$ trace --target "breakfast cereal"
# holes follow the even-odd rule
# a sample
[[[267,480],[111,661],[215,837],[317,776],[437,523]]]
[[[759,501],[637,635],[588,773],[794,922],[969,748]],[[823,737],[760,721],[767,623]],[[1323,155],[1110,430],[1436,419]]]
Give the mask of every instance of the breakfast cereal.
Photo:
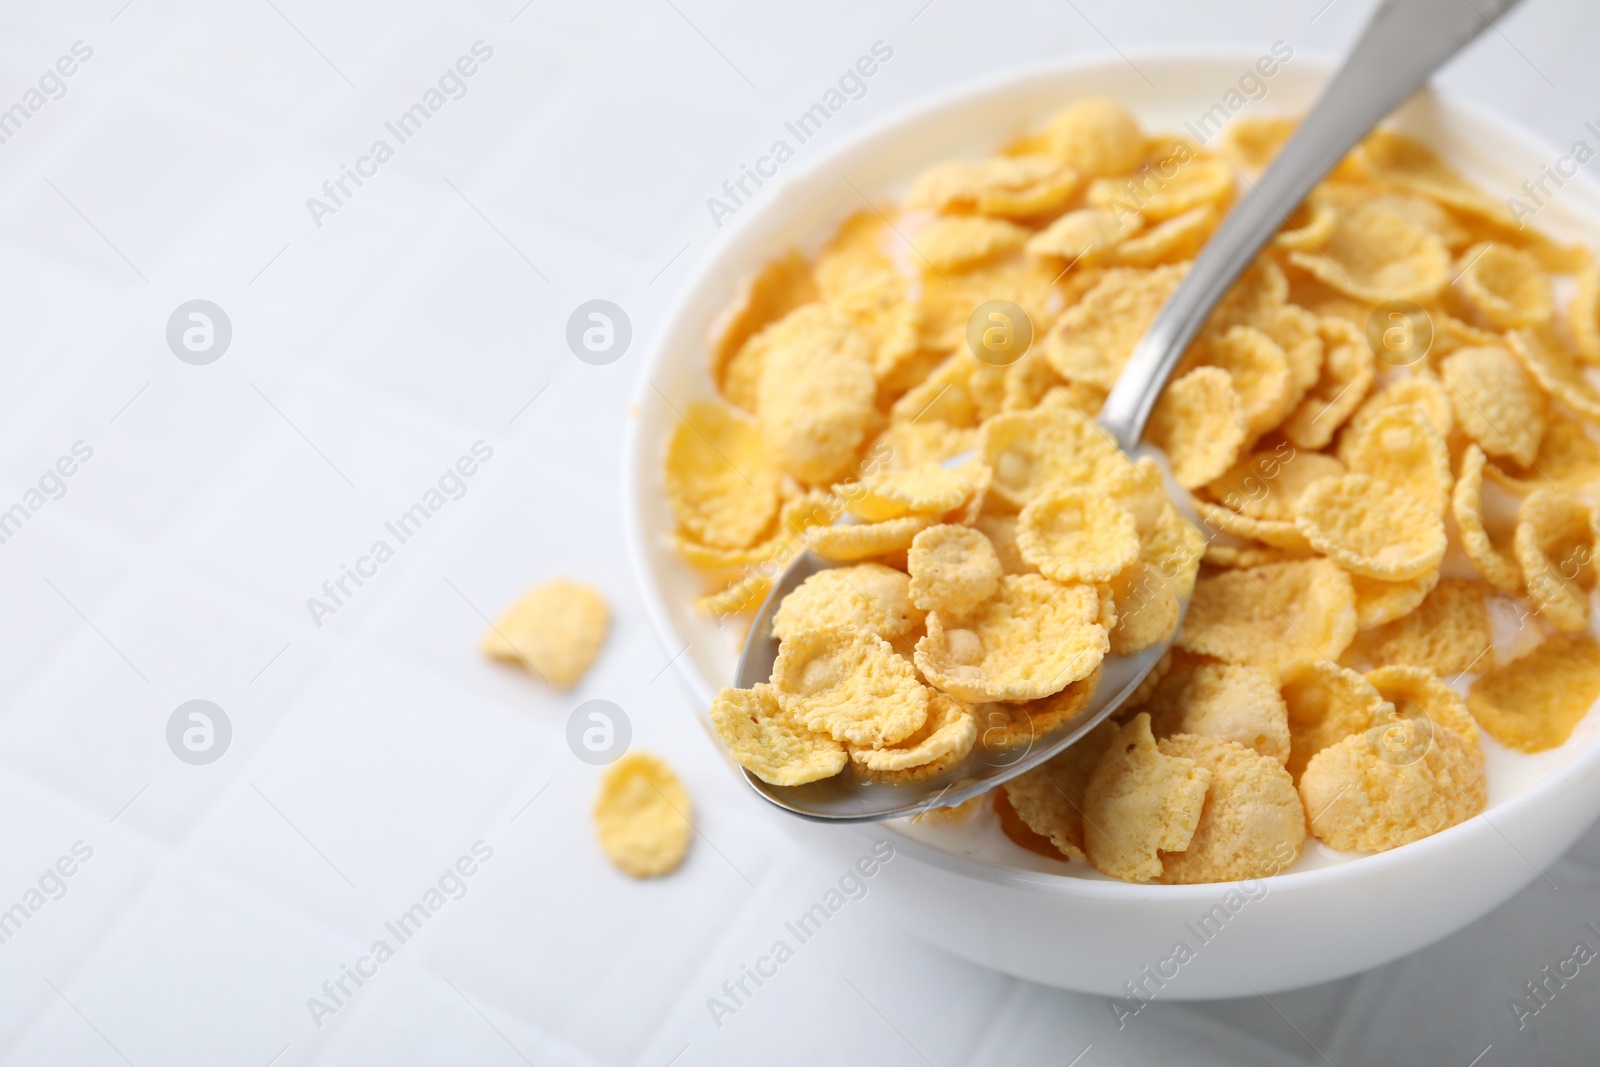
[[[1191,660],[1172,668],[1142,707],[1151,713],[1153,731],[1159,739],[1177,734],[1196,735],[1216,740],[1237,742],[1285,765],[1291,749],[1287,707],[1274,678],[1256,668],[1242,665],[1203,663]]]
[[[908,553],[909,593],[915,608],[924,611],[940,611],[952,617],[961,617],[995,594],[1005,570],[990,539],[981,530],[959,525],[942,524],[923,531],[916,536]]]
[[[482,650],[489,657],[525,667],[558,689],[570,689],[580,681],[599,654],[609,628],[609,609],[602,595],[593,587],[563,579],[556,579],[529,590],[501,615],[482,639]]]
[[[690,799],[677,775],[660,758],[644,753],[631,751],[606,769],[593,810],[598,837],[605,853],[620,870],[636,878],[658,877],[669,873],[683,862],[693,835]]]
[[[1148,714],[1138,713],[1110,740],[1088,781],[1083,800],[1085,852],[1096,869],[1128,881],[1149,882],[1162,876],[1162,852],[1182,852],[1189,844],[1199,822],[1212,773],[1192,758],[1161,752],[1152,733]]]
[[[1183,848],[1162,851],[1159,881],[1169,884],[1220,882],[1262,877],[1277,873],[1298,859],[1306,836],[1306,816],[1294,784],[1282,764],[1239,742],[1181,733],[1160,740],[1156,746],[1163,757],[1190,760],[1209,776],[1204,801],[1192,834]]]
[[[1157,403],[1146,431],[1149,441],[1167,453],[1175,480],[1182,487],[1194,490],[1221,475],[1234,464],[1249,435],[1246,412],[1227,372],[1215,367],[1202,366],[1174,380]]]
[[[843,745],[828,734],[810,729],[784,710],[771,686],[763,683],[750,690],[723,688],[716,696],[709,713],[715,731],[738,763],[764,781],[777,786],[793,786],[833,776],[843,770],[848,756]]]
[[[1482,812],[1486,797],[1483,764],[1454,730],[1436,729],[1415,749],[1406,742],[1419,727],[1417,719],[1398,719],[1346,737],[1313,756],[1301,777],[1299,787],[1311,833],[1335,849],[1381,852],[1436,833]],[[1390,756],[1398,750],[1403,758]],[[1404,740],[1395,740],[1395,730]]]
[[[904,200],[851,214],[813,258],[788,250],[759,271],[720,322],[709,360],[719,399],[688,401],[667,449],[665,487],[677,521],[670,540],[704,579],[703,609],[746,620],[801,550],[832,564],[789,591],[770,618],[779,653],[769,682],[717,694],[710,718],[738,764],[777,788],[848,774],[866,789],[911,782],[956,786],[989,754],[1017,754],[1083,726],[1111,658],[1170,645],[1113,719],[991,792],[1001,831],[1024,849],[1135,882],[1188,883],[1267,877],[1296,862],[1308,832],[1334,850],[1383,851],[1440,831],[1484,810],[1486,745],[1534,752],[1562,744],[1600,693],[1600,645],[1587,634],[1600,540],[1600,390],[1586,370],[1600,363],[1600,259],[1514,224],[1504,206],[1419,142],[1386,129],[1372,132],[1308,197],[1216,306],[1156,403],[1144,436],[1169,462],[1131,461],[1095,418],[1145,332],[1241,189],[1293,130],[1287,119],[1237,121],[1214,148],[1144,130],[1120,104],[1085,99],[986,158],[943,161],[916,178]],[[1032,344],[999,354],[980,342],[994,301],[1010,301],[1030,319]],[[1168,495],[1167,475],[1188,493],[1199,529]]]
[[[1120,733],[1117,723],[1105,721],[1057,757],[1005,783],[1004,792],[1016,814],[1030,829],[1044,837],[1065,856],[1086,862],[1083,803],[1089,780],[1103,755]]]
[[[1424,668],[1444,679],[1472,669],[1493,647],[1487,603],[1488,585],[1472,579],[1444,578],[1426,595],[1416,610],[1363,634],[1360,647],[1369,659],[1380,666],[1401,665]]]
[[[930,691],[919,681],[915,670],[885,639],[866,631],[840,627],[797,631],[781,644],[770,682],[783,709],[809,727],[855,745],[881,747],[904,740],[920,728],[927,719]]]
[[[1545,641],[1526,656],[1486,671],[1471,684],[1467,707],[1480,726],[1496,740],[1507,747],[1524,752],[1542,751],[1563,744],[1600,694],[1600,646],[1587,636],[1560,634]]]
[[[1509,547],[1496,545],[1484,525],[1482,502],[1482,484],[1487,459],[1481,448],[1475,444],[1469,445],[1461,460],[1460,475],[1453,490],[1452,509],[1462,549],[1482,577],[1502,592],[1515,593],[1521,585],[1521,575],[1518,564],[1509,551]]]
[[[945,620],[937,610],[927,616],[927,634],[916,644],[915,665],[929,683],[951,695],[967,701],[1027,701],[1049,696],[1093,672],[1109,647],[1109,637],[1099,619],[1099,594],[1093,585],[1056,583],[1039,575],[1003,576],[996,594],[966,617]]]
[[[1017,544],[1023,558],[1047,577],[1060,582],[1112,580],[1139,557],[1140,542],[1134,515],[1099,490],[1088,488],[1061,488],[1042,493],[1023,509],[1016,528]]]

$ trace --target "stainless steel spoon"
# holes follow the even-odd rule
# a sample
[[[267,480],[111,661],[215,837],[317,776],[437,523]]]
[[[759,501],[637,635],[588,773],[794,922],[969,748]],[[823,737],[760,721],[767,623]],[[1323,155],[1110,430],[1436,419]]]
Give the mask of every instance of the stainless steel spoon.
[[[1287,144],[1219,226],[1139,343],[1097,417],[1098,423],[1131,459],[1150,454],[1166,469],[1164,457],[1139,440],[1168,377],[1223,295],[1309,192],[1371,128],[1422,85],[1426,78],[1520,0],[1383,0],[1345,62]],[[851,771],[799,787],[775,787],[745,772],[744,776],[761,796],[786,811],[811,820],[839,822],[878,820],[914,814],[935,806],[952,805],[982,793],[1042,763],[1080,738],[1117,709],[1166,652],[1177,632],[1165,641],[1130,657],[1106,656],[1095,696],[1075,719],[1019,748],[989,749],[980,742],[961,765],[935,778],[905,786],[873,782]],[[753,623],[736,670],[735,685],[745,689],[768,680],[778,650],[770,622],[782,599],[809,576],[834,564],[808,552],[801,554],[777,580]],[[1187,497],[1167,476],[1167,491],[1187,517],[1194,519]]]

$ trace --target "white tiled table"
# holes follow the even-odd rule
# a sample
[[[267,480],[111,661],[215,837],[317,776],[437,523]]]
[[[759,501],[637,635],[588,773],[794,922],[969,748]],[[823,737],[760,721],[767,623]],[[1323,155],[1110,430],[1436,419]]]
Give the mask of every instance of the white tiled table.
[[[0,18],[0,108],[8,107],[80,39],[94,54],[0,149],[0,510],[81,439],[94,455],[0,550],[0,910],[12,905],[80,840],[94,853],[0,948],[0,1050],[23,1064],[874,1063],[1580,1063],[1595,1059],[1597,978],[1586,970],[1520,1034],[1505,1002],[1600,919],[1600,833],[1475,927],[1379,972],[1266,1000],[1156,1006],[1119,1034],[1104,1001],[1016,982],[951,959],[896,930],[873,895],[843,912],[734,1017],[714,1026],[705,1002],[832,880],[791,848],[687,719],[623,559],[619,441],[642,350],[672,292],[716,235],[703,201],[877,39],[895,56],[806,151],[931,90],[1032,57],[1197,41],[1337,52],[1361,22],[1368,3],[1069,4],[951,0],[763,6],[684,0],[609,3],[86,0],[10,7]],[[598,773],[566,751],[563,722],[575,703],[602,696],[629,710],[638,746],[667,755],[693,790],[703,837],[679,875],[648,885],[622,879],[599,857],[586,817]],[[1582,135],[1600,86],[1591,53],[1600,13],[1576,0],[1534,0],[1446,75],[1450,85],[1565,145]],[[599,584],[616,607],[616,628],[597,670],[570,696],[479,659],[481,622],[531,582],[563,572]],[[478,440],[494,458],[319,629],[304,606]],[[305,205],[478,40],[494,51],[454,99],[319,228]],[[494,851],[453,899],[318,1028],[306,1005],[477,841]],[[598,295],[626,308],[637,340],[619,363],[589,367],[565,350],[563,327],[574,306]],[[221,304],[234,325],[231,349],[205,368],[178,362],[163,340],[171,310],[196,296]],[[183,764],[165,746],[167,716],[194,697],[226,708],[235,732],[227,755],[208,767]]]

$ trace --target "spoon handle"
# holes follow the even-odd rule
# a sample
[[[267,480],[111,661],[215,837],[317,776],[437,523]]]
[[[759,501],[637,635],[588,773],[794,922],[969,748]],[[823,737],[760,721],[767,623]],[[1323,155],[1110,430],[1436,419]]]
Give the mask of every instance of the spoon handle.
[[[1520,0],[1383,0],[1333,81],[1259,180],[1253,183],[1208,241],[1140,341],[1097,418],[1125,452],[1137,445],[1157,400],[1174,368],[1224,294],[1309,192],[1372,127],[1420,87],[1432,73]]]

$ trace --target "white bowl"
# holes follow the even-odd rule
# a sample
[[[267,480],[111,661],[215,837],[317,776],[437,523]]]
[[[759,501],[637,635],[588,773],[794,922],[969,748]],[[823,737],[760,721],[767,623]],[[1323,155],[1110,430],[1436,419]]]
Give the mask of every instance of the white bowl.
[[[772,813],[841,875],[879,839],[892,842],[896,855],[873,878],[877,891],[893,897],[888,912],[931,943],[996,970],[1074,990],[1126,997],[1137,982],[1148,999],[1192,999],[1249,995],[1312,984],[1380,965],[1448,935],[1506,900],[1569,847],[1600,812],[1600,717],[1591,712],[1565,746],[1533,757],[1510,754],[1486,738],[1491,792],[1488,812],[1430,838],[1375,856],[1350,856],[1308,840],[1305,857],[1286,873],[1254,883],[1146,887],[1112,881],[1078,863],[1065,868],[1013,846],[991,827],[944,829],[896,824],[822,828]],[[625,502],[631,550],[652,624],[669,650],[688,649],[675,661],[702,723],[714,691],[732,679],[739,627],[718,628],[690,606],[702,585],[665,540],[674,522],[662,488],[661,455],[683,403],[713,393],[706,357],[709,328],[744,278],[791,245],[813,252],[842,218],[864,206],[861,196],[896,197],[922,167],[947,159],[980,156],[1075,99],[1099,95],[1122,101],[1153,131],[1178,130],[1220,101],[1258,57],[1256,53],[1192,50],[1134,53],[1138,71],[1119,56],[1036,65],[958,88],[887,118],[808,160],[805,149],[743,207],[678,297],[644,364],[626,453]],[[1395,115],[1396,125],[1430,143],[1491,192],[1513,191],[1561,153],[1473,106],[1425,91]],[[1313,102],[1332,66],[1296,54],[1267,81],[1268,93],[1240,114],[1301,113]],[[1583,177],[1568,183],[1534,222],[1592,243],[1600,233],[1600,192]],[[1173,951],[1180,940],[1193,955],[1180,964]]]

